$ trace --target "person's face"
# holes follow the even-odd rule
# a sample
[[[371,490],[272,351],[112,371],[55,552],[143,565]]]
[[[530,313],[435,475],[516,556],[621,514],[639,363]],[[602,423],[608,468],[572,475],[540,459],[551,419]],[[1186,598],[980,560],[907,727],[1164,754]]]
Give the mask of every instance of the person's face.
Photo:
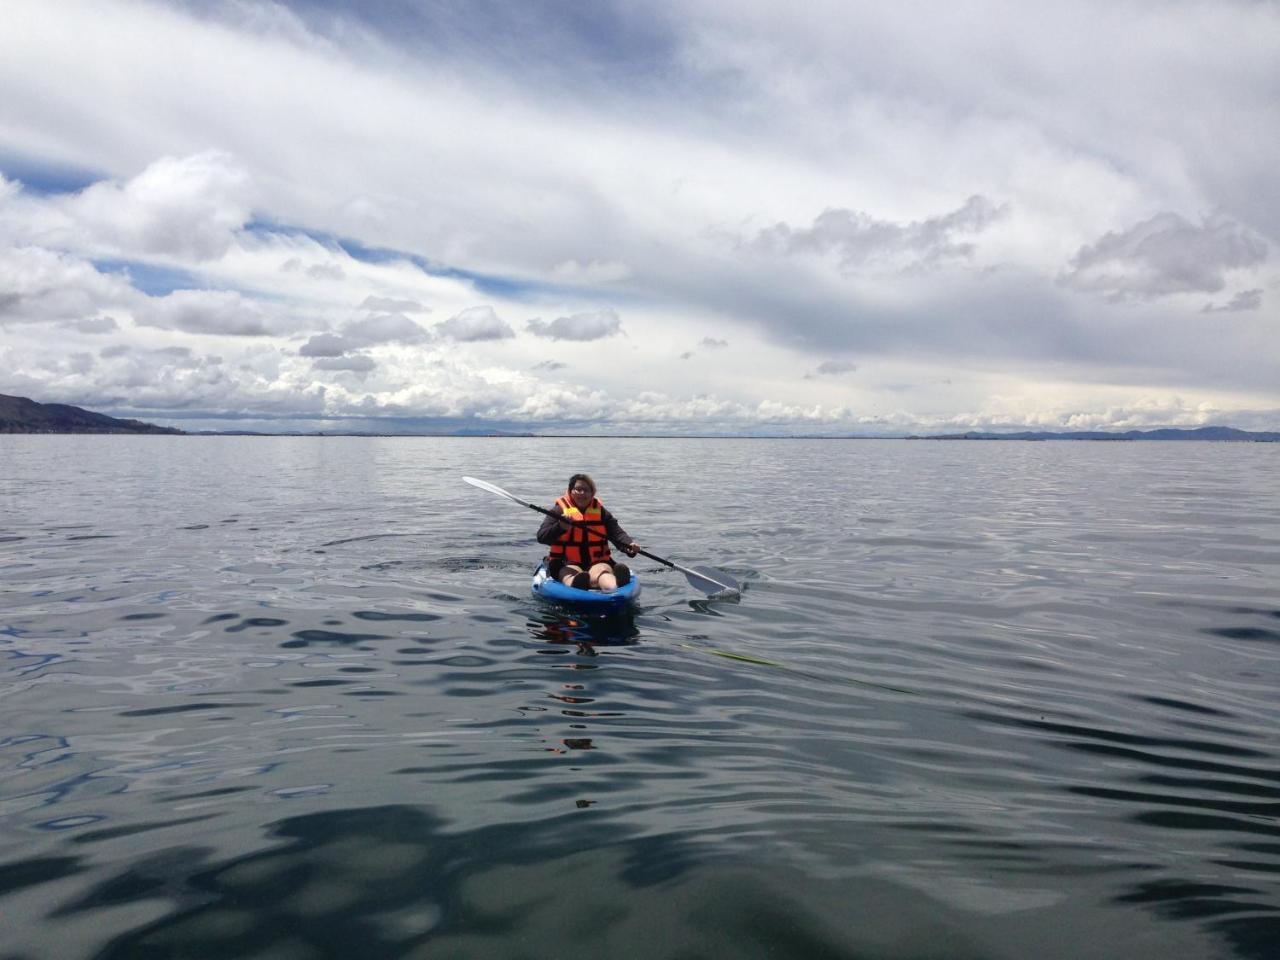
[[[569,490],[571,501],[579,510],[585,509],[591,502],[594,496],[594,492],[591,487],[582,480],[577,480]]]

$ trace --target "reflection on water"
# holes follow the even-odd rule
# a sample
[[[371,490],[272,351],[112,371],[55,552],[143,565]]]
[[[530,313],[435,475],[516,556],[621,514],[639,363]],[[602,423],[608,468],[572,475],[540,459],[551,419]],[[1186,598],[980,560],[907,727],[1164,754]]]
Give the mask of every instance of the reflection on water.
[[[600,646],[621,646],[635,644],[640,636],[633,611],[626,610],[600,615],[586,615],[562,611],[547,604],[545,609],[538,611],[528,622],[529,633],[533,638],[555,644],[566,644],[590,648],[579,652],[589,656],[595,652],[592,648]]]
[[[529,828],[498,824],[451,834],[441,820],[422,807],[382,807],[304,815],[271,825],[269,849],[227,862],[215,862],[207,850],[189,849],[137,862],[127,872],[96,885],[62,911],[64,916],[114,905],[148,894],[169,901],[165,917],[112,941],[101,957],[199,956],[446,957],[845,957],[876,943],[902,956],[930,956],[946,943],[949,956],[977,954],[979,944],[966,934],[956,912],[889,882],[860,879],[821,882],[794,872],[708,861],[690,840],[676,836],[610,838],[591,821],[575,820]]]
[[[1280,957],[1280,506],[1275,445],[1015,444],[159,438],[13,438],[3,450],[13,492],[0,511],[0,957],[720,957]],[[645,595],[637,610],[590,617],[534,600],[527,590],[535,524],[459,481],[504,465],[503,485],[533,495],[583,459],[602,464],[630,530],[683,563],[711,562],[744,583],[740,599],[706,599],[666,567],[641,568]],[[678,516],[651,497],[697,475]]]
[[[1038,903],[1033,891],[1016,895],[1012,910],[1000,908],[981,884],[943,901],[895,878],[851,872],[837,877],[707,855],[694,835],[617,836],[595,821],[573,817],[536,824],[494,824],[457,831],[423,805],[337,810],[291,817],[269,825],[261,851],[220,861],[209,848],[185,847],[145,857],[91,885],[56,913],[65,920],[145,900],[163,906],[163,913],[113,939],[98,955],[104,958],[175,957],[239,958],[249,956],[504,958],[535,957],[756,957],[1089,956],[1113,938],[1148,955],[1182,956],[1206,946],[1204,939],[1137,923],[1127,929],[1089,926],[1069,899],[1051,898],[1060,941],[1045,940],[1018,922],[1017,913]],[[1202,889],[1144,891],[1127,899],[1148,904],[1207,893]],[[1219,926],[1249,954],[1249,930]],[[984,922],[972,923],[975,904]]]

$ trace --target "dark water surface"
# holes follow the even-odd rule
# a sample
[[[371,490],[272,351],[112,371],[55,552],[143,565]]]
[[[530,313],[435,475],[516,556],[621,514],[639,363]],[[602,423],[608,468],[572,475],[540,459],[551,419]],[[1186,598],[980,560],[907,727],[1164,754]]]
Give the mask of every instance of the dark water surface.
[[[0,958],[712,958],[1278,958],[1280,940],[1280,445],[1236,444],[117,437],[0,437]],[[703,599],[679,574],[642,560],[643,606],[603,623],[578,620],[529,597],[538,515],[460,482],[469,473],[546,504],[579,467],[597,475],[603,499],[654,553],[727,570],[746,586],[738,602]]]

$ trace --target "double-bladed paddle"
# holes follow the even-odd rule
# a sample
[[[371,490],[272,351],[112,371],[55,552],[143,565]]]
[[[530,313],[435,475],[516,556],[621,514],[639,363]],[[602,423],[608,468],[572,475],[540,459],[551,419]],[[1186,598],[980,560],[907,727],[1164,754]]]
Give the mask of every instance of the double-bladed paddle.
[[[713,568],[703,567],[689,568],[639,548],[637,553],[683,573],[690,584],[708,595],[740,593],[741,589],[737,581],[728,575]],[[461,478],[469,484],[503,497],[537,512],[553,517],[565,523],[584,526],[591,535],[600,536],[595,530],[588,525],[557,514],[520,498],[493,484],[470,476]]]

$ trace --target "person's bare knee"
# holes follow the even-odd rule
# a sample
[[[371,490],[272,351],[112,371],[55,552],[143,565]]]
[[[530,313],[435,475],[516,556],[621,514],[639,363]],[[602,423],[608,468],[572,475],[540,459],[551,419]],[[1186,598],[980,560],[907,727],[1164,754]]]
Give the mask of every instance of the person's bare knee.
[[[604,563],[599,563],[592,566],[590,573],[592,585],[605,592],[611,592],[618,586],[611,565]]]

